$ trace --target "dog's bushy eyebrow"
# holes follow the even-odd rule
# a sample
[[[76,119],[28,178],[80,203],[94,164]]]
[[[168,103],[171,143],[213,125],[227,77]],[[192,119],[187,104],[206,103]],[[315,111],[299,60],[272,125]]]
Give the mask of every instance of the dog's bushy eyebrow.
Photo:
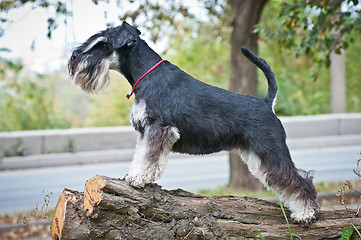
[[[94,40],[89,41],[90,39],[88,41],[90,42],[87,42],[87,46],[82,52],[84,53],[88,51],[94,47],[96,45],[101,42],[106,43],[107,39],[107,38],[103,36],[100,36],[93,39]]]

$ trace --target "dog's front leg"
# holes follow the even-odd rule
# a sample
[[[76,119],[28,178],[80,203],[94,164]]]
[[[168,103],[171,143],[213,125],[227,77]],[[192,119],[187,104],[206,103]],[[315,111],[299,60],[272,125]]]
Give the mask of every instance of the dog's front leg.
[[[139,188],[144,187],[145,184],[150,183],[160,177],[164,170],[167,162],[166,157],[171,150],[174,144],[180,137],[177,127],[168,126],[160,127],[150,126],[145,129],[144,134],[139,136],[137,144],[136,149],[130,169],[129,173],[126,175],[125,179],[131,186]]]

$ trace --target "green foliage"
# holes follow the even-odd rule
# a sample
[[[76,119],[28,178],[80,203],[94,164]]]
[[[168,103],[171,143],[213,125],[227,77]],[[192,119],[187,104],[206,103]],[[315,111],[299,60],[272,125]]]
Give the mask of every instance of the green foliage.
[[[345,53],[346,75],[346,81],[347,103],[346,101],[347,107],[347,112],[361,112],[361,98],[360,94],[361,84],[361,64],[360,60],[361,46],[361,41],[357,41],[352,44],[348,48]],[[361,32],[354,34],[355,39],[361,39]]]
[[[280,11],[281,5],[277,2],[270,2],[264,10],[260,23],[265,31],[260,33],[260,40],[259,45],[261,57],[265,59],[270,65],[275,74],[279,88],[277,96],[277,102],[275,110],[278,115],[290,116],[297,115],[306,115],[326,113],[330,113],[330,95],[329,72],[325,67],[320,67],[319,69],[313,68],[314,64],[307,56],[296,56],[293,51],[278,48],[278,38],[267,39],[266,32],[278,32],[277,26],[281,20],[269,21],[274,18],[274,13]],[[263,96],[267,90],[267,82],[260,72],[259,89]],[[317,78],[314,77],[316,72]]]
[[[278,16],[272,19],[278,23],[276,31],[267,31],[266,35],[267,39],[277,39],[278,44],[281,48],[293,51],[298,56],[305,55],[315,63],[328,66],[330,65],[330,53],[333,51],[340,53],[342,49],[347,49],[356,39],[353,35],[357,32],[361,32],[361,12],[357,5],[359,4],[359,0],[351,0],[335,1],[331,0],[321,1],[295,0],[281,1],[281,8]]]
[[[12,66],[3,65],[7,66],[3,72],[0,81],[0,131],[28,130],[33,129],[66,128],[71,126],[70,121],[66,120],[65,116],[61,116],[61,109],[57,108],[54,102],[54,97],[52,85],[45,76],[37,76],[23,72],[19,70],[14,71]],[[17,69],[21,69],[21,67],[14,67]]]
[[[319,76],[316,81],[312,76],[313,73],[310,69],[310,63],[308,59],[304,57],[298,59],[286,53],[277,54],[277,49],[272,48],[272,44],[267,43],[261,43],[260,45],[262,56],[269,61],[276,76],[278,87],[277,102],[275,110],[278,115],[288,116],[299,115],[306,115],[326,113],[330,113],[330,94],[329,77],[328,72],[325,68],[319,69]],[[260,81],[260,87],[262,92],[267,92],[267,83],[262,76],[262,81]]]
[[[16,156],[26,156],[28,153],[24,145],[23,144],[22,139],[18,138],[16,143],[14,145],[9,147],[5,149],[4,155],[5,157]]]
[[[111,81],[110,86],[103,92],[98,95],[92,97],[92,103],[89,109],[89,114],[85,121],[85,126],[99,127],[104,126],[130,125],[129,116],[129,110],[133,102],[133,97],[129,100],[125,97],[126,93],[131,90],[131,85],[121,76],[116,72],[110,70],[110,75]]]
[[[279,88],[277,97],[276,112],[279,115],[293,116],[294,115],[306,115],[328,113],[331,111],[330,100],[330,76],[329,69],[324,65],[314,63],[313,59],[304,54],[298,55],[296,50],[289,50],[282,47],[278,47],[279,38],[268,38],[267,33],[277,32],[282,19],[278,18],[274,18],[274,13],[282,11],[282,6],[279,1],[271,1],[266,7],[263,12],[259,26],[262,26],[262,31],[260,31],[259,52],[262,58],[267,60],[275,74]],[[361,100],[359,90],[361,87],[361,71],[359,57],[358,55],[361,50],[361,46],[360,42],[355,42],[348,47],[345,54],[346,62],[347,106],[347,112],[361,112]],[[263,95],[267,90],[267,84],[260,72],[259,76],[262,76],[259,81],[259,92]],[[361,34],[355,31],[353,37],[360,40]]]
[[[342,49],[346,49],[347,112],[361,112],[361,99],[358,92],[361,86],[361,73],[358,53],[361,51],[360,41],[354,41],[361,38],[361,19],[360,10],[355,7],[356,1],[345,0],[341,2],[347,3],[347,8],[339,13],[338,6],[329,1],[319,1],[289,0],[287,1],[271,1],[264,10],[260,24],[256,29],[260,34],[260,45],[262,57],[267,59],[275,73],[279,87],[276,111],[278,115],[303,115],[329,113],[331,108],[330,103],[330,73],[326,67],[330,64],[329,54],[334,50],[339,53]],[[266,91],[264,84],[260,91]],[[274,12],[279,12],[278,16],[274,17]]]
[[[230,30],[226,28],[221,29],[213,26],[208,25],[201,29],[204,29],[200,32],[187,35],[177,35],[173,36],[170,48],[165,57],[178,66],[189,74],[202,81],[211,85],[227,89],[229,88],[228,84],[230,76],[230,47],[228,43],[230,32]],[[207,35],[203,33],[207,31]]]
[[[68,152],[73,153],[77,153],[75,152],[79,151],[78,146],[77,148],[74,142],[74,139],[73,138],[69,138],[67,144],[65,151]]]

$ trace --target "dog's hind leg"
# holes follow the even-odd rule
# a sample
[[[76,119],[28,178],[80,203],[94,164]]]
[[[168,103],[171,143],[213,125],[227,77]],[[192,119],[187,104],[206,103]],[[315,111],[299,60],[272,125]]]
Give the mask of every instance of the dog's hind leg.
[[[167,162],[166,157],[171,150],[174,144],[180,137],[177,127],[167,126],[157,126],[153,125],[146,128],[143,134],[139,136],[137,144],[136,149],[130,169],[129,173],[125,177],[126,181],[133,187],[143,187],[145,184],[150,183],[160,177],[164,170]]]
[[[316,200],[317,194],[316,190],[312,182],[313,178],[313,171],[308,172],[294,168],[292,171],[292,175],[287,182],[285,183],[289,185],[283,189],[283,186],[279,187],[275,183],[275,190],[278,194],[282,202],[284,202],[291,212],[291,218],[294,223],[300,223],[304,227],[309,227],[312,223],[316,221],[318,217],[320,209]]]
[[[252,150],[246,150],[241,153],[242,160],[247,164],[250,171],[257,178],[267,187],[275,191],[279,196],[282,203],[290,209],[292,220],[296,223],[301,223],[303,227],[307,227],[316,220],[319,212],[319,207],[316,201],[317,193],[312,183],[312,175],[302,170],[298,171],[290,159],[288,151],[282,153],[282,149],[277,153],[270,151],[261,157]],[[275,159],[278,158],[288,158],[285,160]]]
[[[288,207],[291,212],[291,218],[294,223],[300,223],[303,227],[307,227],[317,220],[320,209],[316,200],[317,194],[316,190],[312,182],[312,177],[308,176],[306,177],[303,175],[304,171],[299,172],[295,168],[291,170],[289,174],[282,176],[289,179],[282,181],[277,176],[275,179],[271,180],[274,176],[269,176],[270,179],[268,181],[274,185],[272,187],[279,196],[281,201]],[[280,181],[279,184],[275,182]]]

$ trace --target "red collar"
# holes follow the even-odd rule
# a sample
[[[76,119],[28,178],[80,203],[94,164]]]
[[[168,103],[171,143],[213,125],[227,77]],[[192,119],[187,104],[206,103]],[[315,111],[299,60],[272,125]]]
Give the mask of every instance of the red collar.
[[[135,88],[140,81],[148,74],[163,62],[166,60],[163,59],[157,63],[151,68],[143,75],[137,80],[133,87],[131,92],[129,92],[126,96],[126,97],[128,100],[133,93],[134,93],[135,89]]]

